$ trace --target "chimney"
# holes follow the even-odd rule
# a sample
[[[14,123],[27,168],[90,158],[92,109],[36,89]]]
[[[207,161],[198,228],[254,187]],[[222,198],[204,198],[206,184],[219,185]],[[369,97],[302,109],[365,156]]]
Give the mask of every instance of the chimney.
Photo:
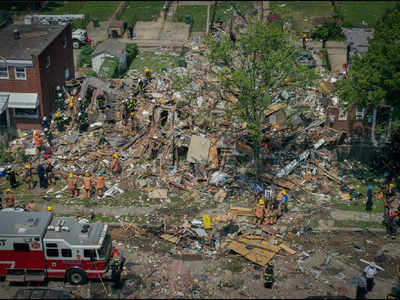
[[[14,29],[14,39],[17,40],[20,38],[20,33],[19,29]]]

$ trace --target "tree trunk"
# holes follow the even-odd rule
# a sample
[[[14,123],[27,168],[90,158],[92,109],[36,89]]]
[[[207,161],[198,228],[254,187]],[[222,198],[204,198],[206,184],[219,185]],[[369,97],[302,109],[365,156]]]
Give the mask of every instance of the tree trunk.
[[[322,48],[326,48],[326,41],[324,38],[322,41]]]
[[[377,112],[377,108],[374,108],[373,111],[373,116],[371,132],[371,139],[374,144],[376,144],[375,135],[376,120]]]

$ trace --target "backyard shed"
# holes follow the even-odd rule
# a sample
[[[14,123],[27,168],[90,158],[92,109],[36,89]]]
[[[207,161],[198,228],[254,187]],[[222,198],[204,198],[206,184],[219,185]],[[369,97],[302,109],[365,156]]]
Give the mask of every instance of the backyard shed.
[[[95,49],[92,54],[92,67],[94,71],[99,72],[103,63],[107,57],[113,58],[118,58],[119,64],[119,70],[122,70],[126,68],[127,61],[126,60],[126,45],[117,41],[113,40],[107,40],[99,44]]]

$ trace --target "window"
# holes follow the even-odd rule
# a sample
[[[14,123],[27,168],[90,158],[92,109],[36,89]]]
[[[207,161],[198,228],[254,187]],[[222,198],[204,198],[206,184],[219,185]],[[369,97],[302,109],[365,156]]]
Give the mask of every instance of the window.
[[[63,43],[63,48],[66,48],[68,43],[67,38],[67,36],[65,36]]]
[[[59,252],[58,249],[48,248],[47,250],[46,248],[46,253],[47,257],[57,257],[59,256]]]
[[[15,79],[20,80],[26,80],[26,68],[24,67],[15,67]]]
[[[72,250],[70,249],[62,249],[61,252],[62,257],[72,257]]]
[[[29,246],[29,244],[27,243],[15,243],[13,244],[14,250],[14,251],[19,252],[28,252],[30,251]]]
[[[46,68],[49,68],[51,64],[51,61],[50,56],[47,56],[46,61]]]
[[[94,249],[84,249],[84,257],[88,258],[92,257],[96,257],[96,253]]]
[[[14,115],[15,117],[26,118],[38,118],[39,114],[38,113],[38,108],[32,109],[15,108],[14,111]]]
[[[348,112],[341,109],[339,109],[338,120],[341,121],[346,121],[347,119]]]
[[[8,67],[6,66],[4,67],[0,67],[0,78],[3,79],[7,79],[9,78]]]
[[[55,243],[46,243],[46,247],[52,248],[56,248],[59,246]]]

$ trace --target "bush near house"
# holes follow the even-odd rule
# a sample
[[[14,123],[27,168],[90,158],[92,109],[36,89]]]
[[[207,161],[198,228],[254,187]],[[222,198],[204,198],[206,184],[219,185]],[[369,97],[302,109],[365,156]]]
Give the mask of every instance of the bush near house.
[[[118,71],[119,62],[118,58],[114,57],[106,57],[103,62],[98,73],[99,77],[102,78],[115,78],[119,76],[119,69]]]
[[[80,52],[78,65],[81,67],[85,65],[89,66],[90,68],[92,65],[92,53],[94,49],[89,45],[86,45],[81,48]]]

